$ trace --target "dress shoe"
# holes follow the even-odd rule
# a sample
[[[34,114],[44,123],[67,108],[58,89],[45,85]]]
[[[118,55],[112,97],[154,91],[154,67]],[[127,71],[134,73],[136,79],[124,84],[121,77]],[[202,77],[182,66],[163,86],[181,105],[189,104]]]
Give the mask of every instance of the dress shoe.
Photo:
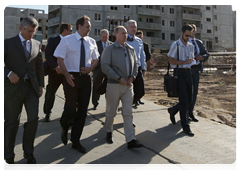
[[[72,143],[72,148],[77,150],[82,153],[86,153],[86,149],[78,142],[76,143]]]
[[[14,159],[12,158],[8,158],[7,160],[6,158],[6,162],[5,167],[6,169],[10,170],[14,169]]]
[[[93,110],[97,110],[98,106],[99,105],[94,105]]]
[[[48,114],[46,114],[44,122],[45,121],[46,122],[50,122],[51,121],[50,117],[50,113]]]
[[[62,143],[65,145],[67,145],[68,139],[68,130],[66,130],[63,128],[62,127],[61,137]]]
[[[143,103],[140,99],[138,102],[140,102],[138,103],[144,105],[144,101]]]
[[[139,148],[143,146],[143,145],[138,142],[138,141],[134,139],[132,140],[129,142],[128,142],[127,146],[128,144],[128,149],[137,148]]]
[[[198,122],[199,120],[194,116],[189,116],[190,121]]]
[[[170,119],[172,123],[172,124],[176,124],[175,117],[176,112],[177,113],[173,108],[173,107],[169,108],[168,107],[168,111],[170,115]]]
[[[133,121],[132,123],[132,124],[135,129],[136,125]]]
[[[190,129],[188,130],[183,130],[188,136],[193,137],[194,135],[194,134]]]
[[[107,142],[112,143],[113,143],[112,132],[107,132],[106,138]]]
[[[23,155],[26,160],[27,158],[27,163],[30,164],[36,164],[36,160],[33,154],[33,153],[28,154],[24,153]]]
[[[137,107],[139,104],[137,100],[134,104],[134,107]]]

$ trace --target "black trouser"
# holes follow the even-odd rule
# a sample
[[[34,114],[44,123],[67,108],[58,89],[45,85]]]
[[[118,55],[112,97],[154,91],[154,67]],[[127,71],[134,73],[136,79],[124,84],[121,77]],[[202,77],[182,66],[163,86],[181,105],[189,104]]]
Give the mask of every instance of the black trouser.
[[[199,67],[197,66],[193,66],[191,69],[192,74],[193,88],[193,92],[192,103],[190,104],[188,112],[190,117],[194,116],[193,115],[193,111],[196,101],[198,92],[199,78]]]
[[[188,111],[189,107],[192,102],[192,95],[193,91],[192,84],[192,80],[191,69],[178,68],[178,77],[179,103],[172,107],[178,108],[180,112],[181,125],[182,125],[183,130],[188,130],[190,129],[189,122],[189,116]],[[176,76],[176,69],[174,69],[174,73]]]
[[[24,152],[28,154],[33,153],[34,149],[34,142],[38,124],[38,117],[39,97],[34,90],[30,81],[29,79],[28,81],[24,82],[22,82],[18,88],[10,98],[8,98],[4,99],[4,158],[6,159],[10,158],[14,158],[15,154],[14,153],[15,141],[18,129],[23,105],[25,106],[25,108],[27,115],[27,121],[23,126],[24,129],[22,141],[23,147]]]
[[[60,74],[56,74],[58,73],[54,70],[55,71],[51,71],[53,70],[49,71],[48,76],[48,86],[47,84],[46,89],[45,100],[43,110],[45,114],[47,114],[51,113],[51,111],[53,107],[55,99],[55,96],[56,92],[61,84],[62,84],[64,79],[64,75]]]
[[[92,98],[92,104],[95,106],[97,106],[99,103],[100,94],[98,93],[96,93],[96,91],[100,84],[101,84],[104,77],[104,73],[101,71],[101,67],[99,66],[95,68],[93,72],[93,83]]]
[[[91,91],[91,78],[90,74],[80,76],[79,73],[69,73],[73,75],[74,79],[75,86],[73,87],[68,84],[65,78],[64,81],[64,85],[65,101],[64,110],[62,114],[62,116],[60,120],[60,123],[63,129],[67,130],[69,127],[72,120],[74,119],[74,122],[72,127],[71,136],[71,140],[74,144],[75,143],[79,142],[85,123],[85,120],[87,115],[87,111],[89,103]]]
[[[144,81],[142,72],[142,68],[140,67],[138,67],[138,73],[136,78],[133,83],[134,96],[133,103],[137,102],[138,101],[144,96],[145,92]]]

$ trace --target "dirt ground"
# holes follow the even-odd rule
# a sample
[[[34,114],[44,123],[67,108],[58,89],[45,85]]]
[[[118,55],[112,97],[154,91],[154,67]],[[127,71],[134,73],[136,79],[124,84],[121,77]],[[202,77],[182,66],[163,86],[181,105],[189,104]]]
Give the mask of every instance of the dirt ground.
[[[228,125],[229,126],[236,127],[236,71],[226,70],[219,70],[212,73],[202,73],[200,77],[199,90],[196,103],[194,110],[194,115],[202,117],[219,123]],[[167,93],[164,91],[163,80],[163,75],[166,73],[158,71],[158,69],[153,69],[152,71],[148,71],[145,77],[145,94],[144,99],[151,101],[157,104],[162,105],[169,107],[176,104],[178,102],[178,98],[171,98],[167,97]]]

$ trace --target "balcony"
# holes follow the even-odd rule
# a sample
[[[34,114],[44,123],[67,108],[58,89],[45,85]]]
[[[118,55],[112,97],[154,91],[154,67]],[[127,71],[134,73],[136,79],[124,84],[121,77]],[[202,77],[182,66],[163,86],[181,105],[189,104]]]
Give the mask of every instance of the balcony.
[[[182,7],[191,8],[196,9],[200,9],[201,5],[182,5]]]
[[[160,45],[162,43],[162,39],[161,38],[157,38],[151,37],[151,44],[154,45]]]
[[[50,5],[48,6],[49,8],[49,12],[52,12],[56,10],[60,10],[60,5]]]
[[[184,20],[188,20],[201,21],[201,16],[196,14],[192,14],[182,13],[182,19]]]
[[[157,9],[152,9],[140,7],[138,7],[138,14],[144,15],[155,16],[160,17],[161,15],[161,10]]]
[[[138,22],[137,24],[139,25],[137,25],[139,29],[143,29],[154,30],[161,30],[162,26],[160,23],[156,23],[142,22]]]
[[[59,25],[60,23],[60,17],[59,16],[48,20],[48,27],[55,26],[55,25]]]

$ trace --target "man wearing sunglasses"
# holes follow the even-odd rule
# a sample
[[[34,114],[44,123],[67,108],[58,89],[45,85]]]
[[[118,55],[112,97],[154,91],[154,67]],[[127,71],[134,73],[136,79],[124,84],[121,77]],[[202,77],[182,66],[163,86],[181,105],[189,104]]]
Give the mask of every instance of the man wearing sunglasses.
[[[192,84],[191,67],[191,63],[195,63],[194,56],[194,47],[192,43],[188,42],[190,37],[191,37],[192,32],[192,28],[190,25],[186,25],[182,27],[181,35],[180,39],[172,43],[170,50],[168,54],[169,58],[169,64],[170,62],[172,68],[174,68],[174,73],[178,78],[179,104],[179,106],[181,123],[183,130],[186,134],[190,136],[194,136],[194,134],[191,130],[189,124],[188,108],[192,101]],[[173,124],[176,124],[174,116],[176,114],[171,114],[173,112],[170,112],[170,117],[171,120]],[[179,54],[179,60],[177,59],[178,57],[178,52]],[[178,65],[178,70],[177,68]]]
[[[191,68],[193,84],[193,98],[192,102],[189,107],[188,112],[189,118],[191,121],[198,122],[198,119],[193,115],[193,111],[196,101],[198,92],[199,76],[199,71],[203,72],[203,63],[208,60],[209,56],[209,54],[202,42],[201,40],[195,38],[195,33],[196,35],[197,31],[196,25],[192,24],[191,25],[193,28],[192,35],[189,39],[189,42],[193,44],[194,46],[194,54],[196,61],[196,65],[193,65]],[[179,110],[179,104],[176,105],[167,109],[170,114],[171,120],[175,125],[175,120],[174,116]]]
[[[48,75],[48,85],[46,86],[46,90],[44,106],[43,110],[46,115],[45,118],[45,122],[49,122],[50,121],[50,117],[51,111],[53,107],[55,99],[55,94],[60,85],[63,83],[64,75],[63,75],[61,70],[57,63],[57,58],[53,55],[55,50],[63,37],[72,34],[72,25],[67,23],[62,23],[60,26],[60,33],[59,35],[55,37],[51,37],[48,39],[48,43],[46,47],[45,54],[46,61],[44,63],[44,71],[45,75]]]

